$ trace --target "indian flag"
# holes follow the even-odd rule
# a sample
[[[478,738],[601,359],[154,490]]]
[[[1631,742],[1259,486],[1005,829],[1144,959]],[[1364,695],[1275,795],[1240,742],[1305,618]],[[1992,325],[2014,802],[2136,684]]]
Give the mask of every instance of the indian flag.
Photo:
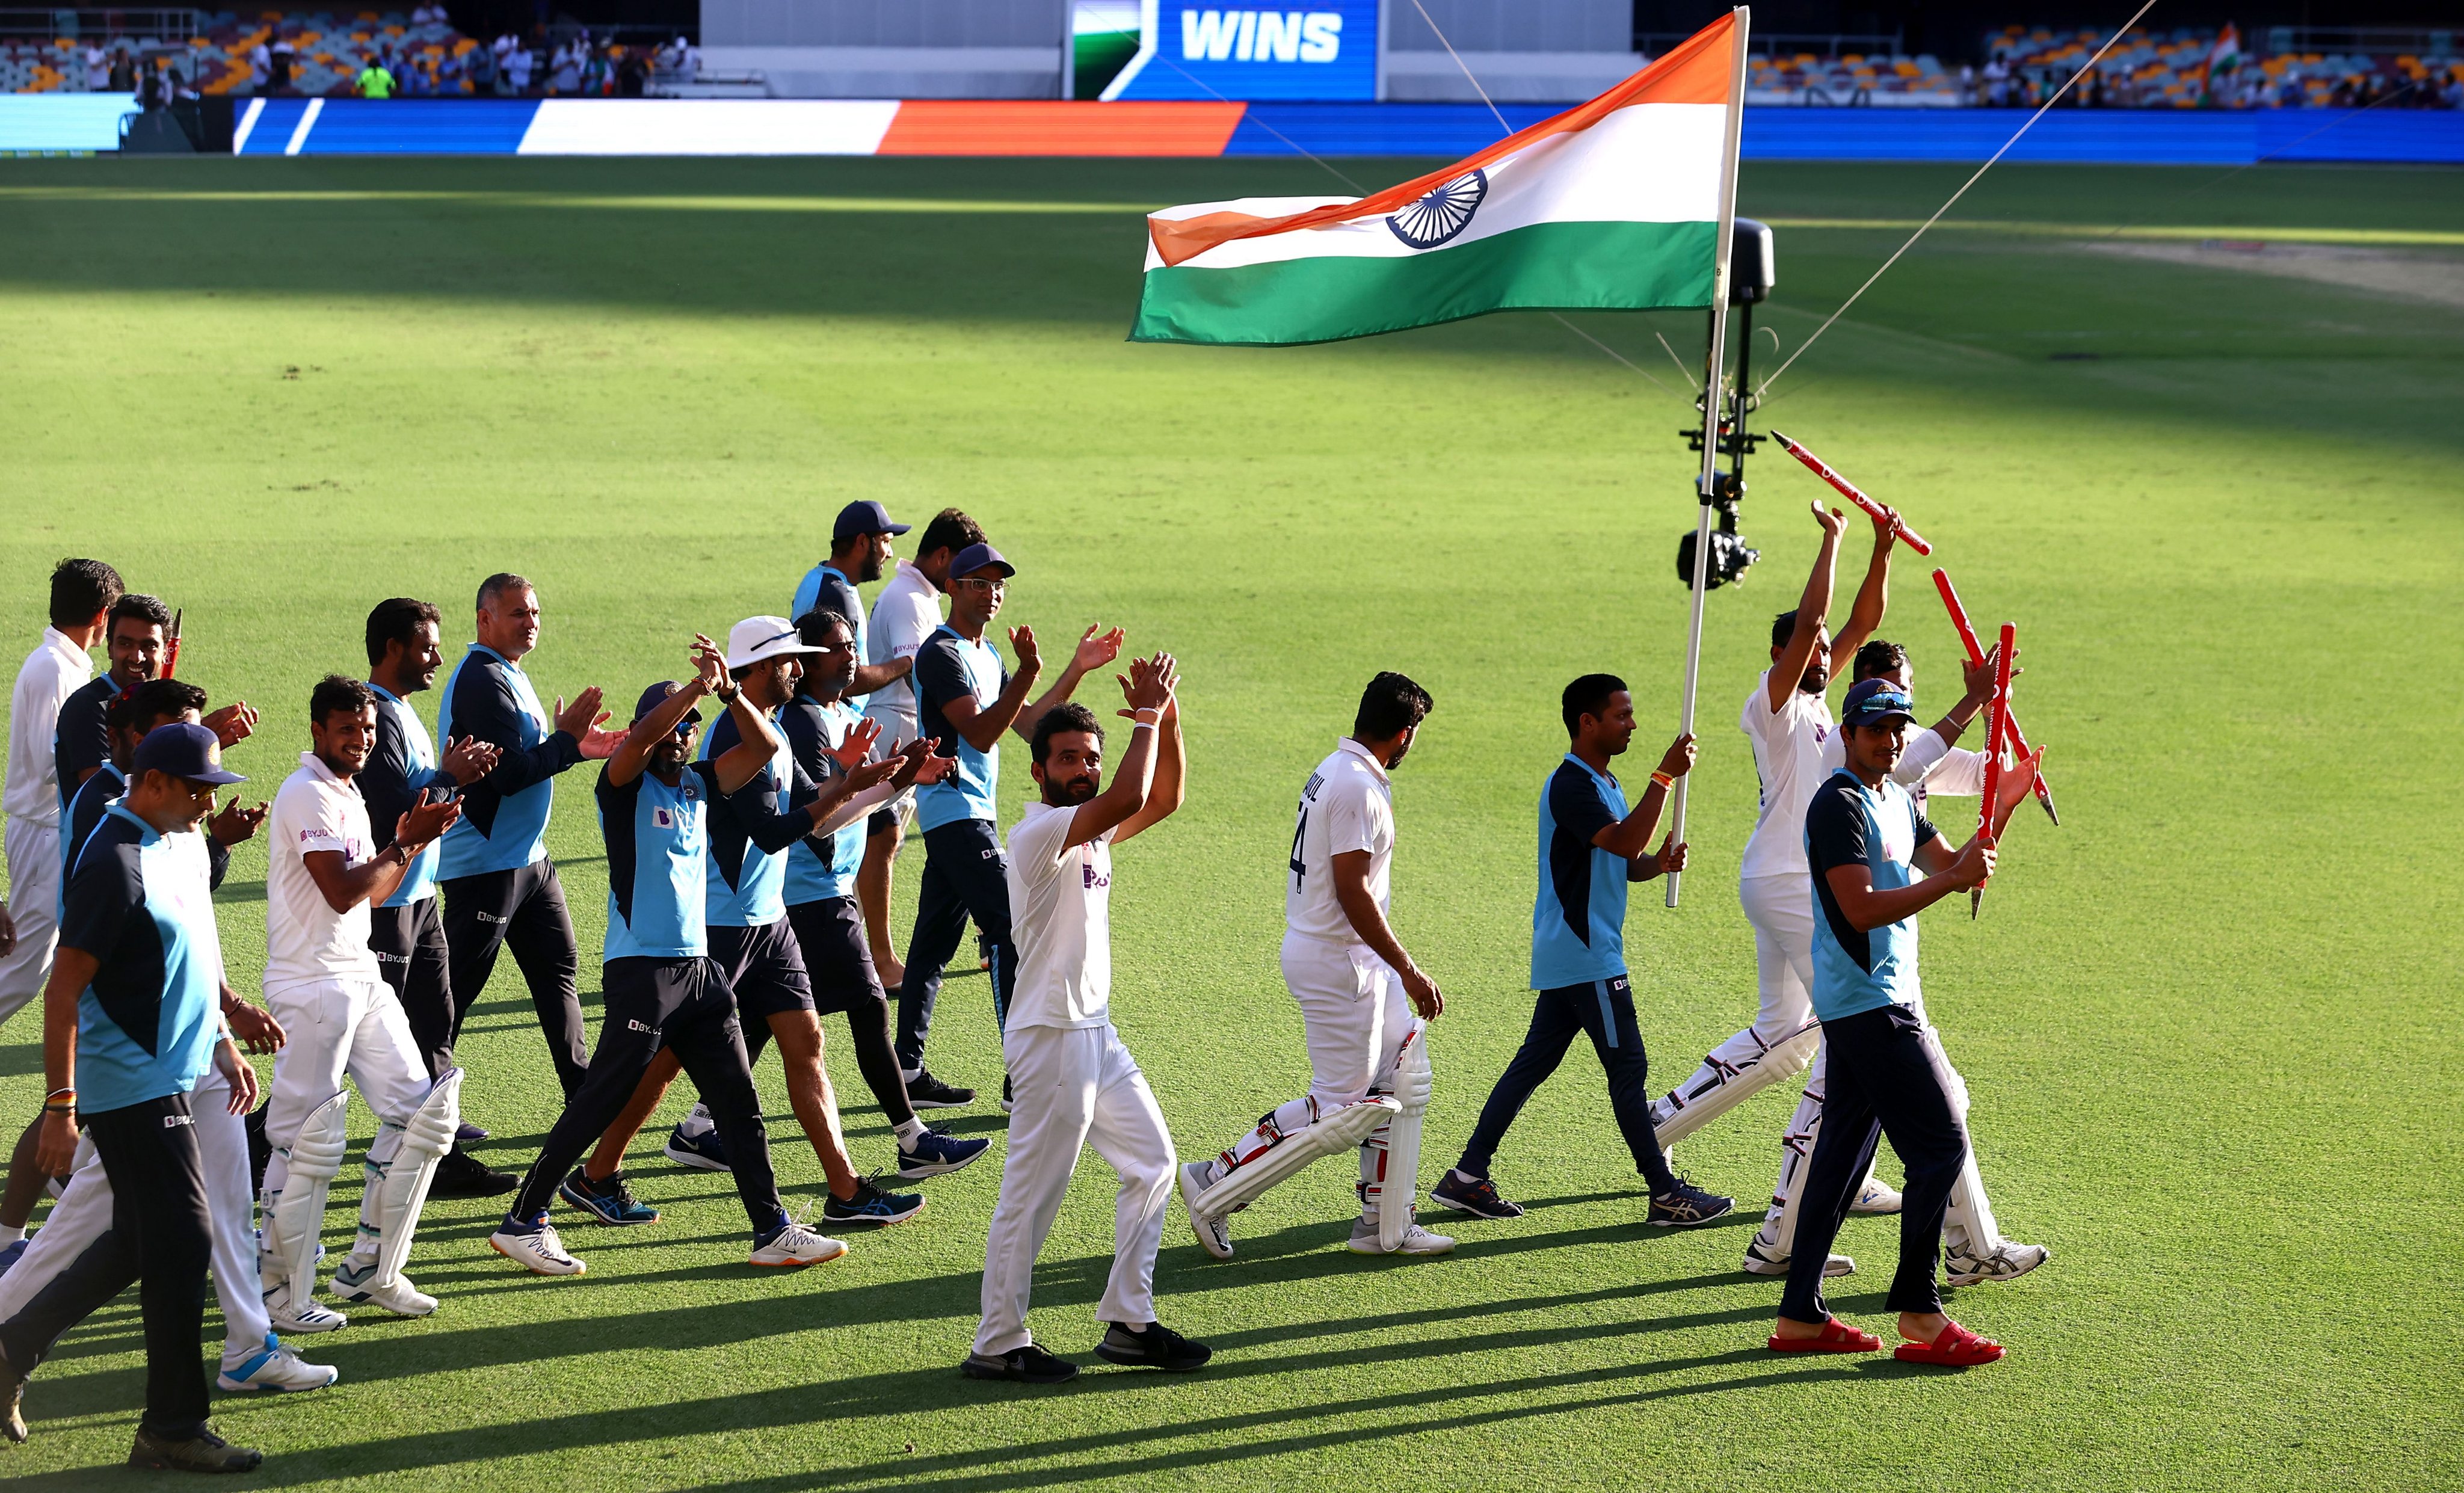
[[[1360,337],[1514,309],[1639,309],[1705,307],[1724,292],[1726,225],[1731,219],[1747,27],[1743,9],[1705,29],[1600,97],[1515,134],[1450,166],[1363,198],[1251,199],[1179,207],[1152,214],[1143,292],[1132,340],[1287,345]]]

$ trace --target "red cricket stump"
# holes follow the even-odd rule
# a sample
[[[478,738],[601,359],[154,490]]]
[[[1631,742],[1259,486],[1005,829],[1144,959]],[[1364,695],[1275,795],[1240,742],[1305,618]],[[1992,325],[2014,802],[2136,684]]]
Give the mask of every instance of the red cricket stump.
[[[1989,849],[1996,845],[1994,823],[2003,757],[2000,744],[2009,728],[2009,698],[2013,659],[2015,649],[2015,625],[2007,622],[2001,626],[1996,662],[1994,691],[1989,710],[1989,743],[1992,744],[1988,756],[1977,840]],[[1983,888],[1971,888],[1971,920],[1979,914]]]
[[[174,676],[180,653],[181,626],[184,614],[183,610],[176,610],[167,640],[160,675],[166,679]]]
[[[1945,571],[1938,568],[1932,573],[1934,582],[1945,603],[1971,667],[1983,663],[1984,653],[1968,615]],[[2058,826],[2059,820],[2049,787],[2040,769],[2035,784],[2035,796],[2054,824]],[[2013,715],[2007,723],[2007,743],[2016,755],[2025,756],[2031,751]]]
[[[1877,521],[1884,518],[1884,509],[1802,446],[1774,429],[1770,434],[1792,455],[1853,504]],[[1929,557],[1932,552],[1930,544],[1903,522],[1894,522],[1894,529],[1901,538],[1921,555]]]

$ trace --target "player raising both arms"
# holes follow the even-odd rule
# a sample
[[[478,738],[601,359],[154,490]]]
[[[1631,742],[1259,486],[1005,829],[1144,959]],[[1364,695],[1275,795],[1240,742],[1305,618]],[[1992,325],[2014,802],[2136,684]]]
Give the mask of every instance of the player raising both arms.
[[[1419,1132],[1431,1087],[1423,1024],[1444,1008],[1439,985],[1411,959],[1389,924],[1389,871],[1396,835],[1389,773],[1404,759],[1433,701],[1425,690],[1400,673],[1380,672],[1365,691],[1353,731],[1315,770],[1302,790],[1289,865],[1282,967],[1290,992],[1302,1009],[1313,1079],[1309,1094],[1280,1106],[1216,1158],[1183,1165],[1178,1183],[1200,1244],[1218,1260],[1233,1256],[1227,1216],[1316,1158],[1355,1145],[1359,1148],[1361,1214],[1349,1244],[1358,1254],[1443,1254],[1455,1243],[1412,1222]]]

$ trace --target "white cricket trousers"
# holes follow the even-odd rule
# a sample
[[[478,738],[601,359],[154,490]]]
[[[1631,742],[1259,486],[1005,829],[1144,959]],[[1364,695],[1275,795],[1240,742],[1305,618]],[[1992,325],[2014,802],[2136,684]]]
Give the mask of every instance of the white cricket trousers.
[[[367,1163],[383,1170],[400,1150],[405,1127],[433,1087],[397,996],[381,979],[323,981],[292,985],[266,995],[266,1004],[286,1031],[287,1043],[276,1057],[267,1109],[266,1135],[275,1150],[264,1177],[268,1197],[282,1190],[288,1177],[287,1154],[310,1111],[341,1091],[346,1073],[381,1124],[367,1151]],[[376,1188],[363,1195],[363,1228],[375,1229]]]
[[[5,849],[11,883],[8,907],[19,938],[13,951],[0,961],[0,1023],[38,999],[51,970],[57,938],[57,919],[63,874],[58,826],[11,819],[5,826]]]
[[[231,1368],[261,1350],[271,1328],[261,1300],[249,1150],[244,1118],[229,1113],[229,1084],[217,1069],[201,1080],[190,1097],[212,1231],[211,1277],[227,1326],[222,1365]],[[31,1238],[26,1253],[0,1281],[0,1322],[14,1316],[112,1226],[114,1199],[111,1184],[90,1138],[80,1137],[70,1185]]]
[[[977,1353],[1004,1354],[1033,1342],[1025,1324],[1035,1262],[1057,1215],[1084,1147],[1089,1146],[1118,1174],[1114,1259],[1096,1320],[1140,1328],[1154,1321],[1153,1278],[1177,1163],[1174,1145],[1146,1078],[1110,1022],[1092,1028],[1010,1027],[1002,1043],[1015,1102],[998,1203],[988,1230]]]

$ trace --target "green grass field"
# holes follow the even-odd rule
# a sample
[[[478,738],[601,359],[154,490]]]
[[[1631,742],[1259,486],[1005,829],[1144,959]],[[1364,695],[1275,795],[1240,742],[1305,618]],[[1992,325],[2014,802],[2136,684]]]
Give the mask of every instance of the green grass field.
[[[313,1343],[344,1382],[303,1399],[219,1401],[224,1432],[270,1452],[265,1482],[401,1488],[1211,1487],[2423,1488],[2458,1486],[2458,1109],[2456,577],[2464,559],[2464,309],[2447,300],[2111,253],[2099,234],[2343,239],[2429,284],[2464,282],[2464,177],[2453,172],[2001,167],[1777,386],[1767,416],[1912,516],[1980,616],[2022,627],[2025,721],[2047,743],[2066,826],[2021,818],[1983,920],[1927,917],[1926,995],[1977,1102],[1972,1125],[2004,1229],[2055,1254],[2025,1282],[1959,1292],[1952,1311],[2013,1348],[2004,1364],[1960,1376],[1762,1352],[1778,1287],[1736,1272],[1792,1096],[1771,1092],[1680,1151],[1680,1165],[1747,1205],[1725,1227],[1650,1231],[1592,1058],[1579,1046],[1507,1140],[1496,1175],[1527,1219],[1461,1225],[1453,1258],[1401,1267],[1348,1255],[1349,1164],[1329,1165],[1242,1216],[1242,1258],[1210,1262],[1174,1215],[1157,1278],[1166,1321],[1220,1350],[1206,1374],[1171,1381],[1106,1370],[1043,1394],[962,1381],[999,1160],[930,1185],[929,1212],[810,1274],[755,1278],[731,1190],[642,1154],[636,1185],[667,1221],[618,1237],[571,1225],[586,1278],[535,1281],[485,1250],[486,1204],[435,1205],[411,1268],[444,1309]],[[302,746],[312,679],[359,666],[362,617],[384,595],[431,596],[454,622],[481,574],[520,569],[543,593],[542,690],[632,692],[681,670],[685,637],[783,604],[847,499],[973,511],[1021,568],[1004,619],[1062,634],[1099,619],[1182,658],[1194,762],[1186,811],[1118,858],[1115,1013],[1188,1155],[1213,1150],[1307,1082],[1298,1021],[1274,966],[1293,794],[1377,668],[1416,674],[1440,703],[1398,783],[1397,926],[1447,989],[1425,1176],[1451,1158],[1524,1026],[1535,795],[1561,749],[1556,692],[1578,670],[1631,678],[1656,741],[1675,729],[1686,600],[1670,557],[1692,514],[1682,379],[1650,334],[1699,349],[1697,315],[1577,318],[1660,386],[1538,316],[1284,352],[1129,346],[1143,207],[1330,185],[1304,163],[15,162],[0,167],[0,615],[15,650],[33,645],[51,561],[94,553],[187,611],[182,674],[267,711],[232,763],[270,790]],[[1751,941],[1733,890],[1756,783],[1736,714],[1815,546],[1815,480],[1771,451],[1756,461],[1745,529],[1765,561],[1709,605],[1694,848],[1683,909],[1639,896],[1628,934],[1656,1078],[1671,1082],[1753,1009]],[[1742,209],[1781,223],[1773,330],[1793,348],[1904,232],[1792,223],[1922,219],[1970,168],[1749,165]],[[0,1482],[60,1489],[115,1485],[143,1390],[133,1295],[70,1337],[27,1394],[33,1441],[0,1453]],[[555,1113],[542,1046],[509,964],[473,1013],[466,1103],[496,1165],[521,1168]],[[1045,1253],[1034,1326],[1049,1347],[1085,1357],[1110,1247],[1110,1177],[1090,1160]],[[594,987],[605,878],[580,773],[552,827]],[[1947,700],[1957,645],[1911,555],[1883,633],[1912,647],[1924,703]],[[980,978],[944,999],[933,1066],[997,1087],[1000,1056]],[[233,982],[251,990],[262,953],[263,850],[250,848],[221,893]],[[1877,1324],[1897,1225],[1853,1220],[1841,1310]],[[20,1016],[0,1050],[0,1114],[30,1113],[40,1089],[36,1021]],[[783,1184],[820,1196],[771,1064],[763,1071]],[[860,1165],[891,1150],[845,1057],[833,1063]],[[1415,164],[1341,163],[1373,187]],[[999,1136],[990,1104],[957,1128]]]

